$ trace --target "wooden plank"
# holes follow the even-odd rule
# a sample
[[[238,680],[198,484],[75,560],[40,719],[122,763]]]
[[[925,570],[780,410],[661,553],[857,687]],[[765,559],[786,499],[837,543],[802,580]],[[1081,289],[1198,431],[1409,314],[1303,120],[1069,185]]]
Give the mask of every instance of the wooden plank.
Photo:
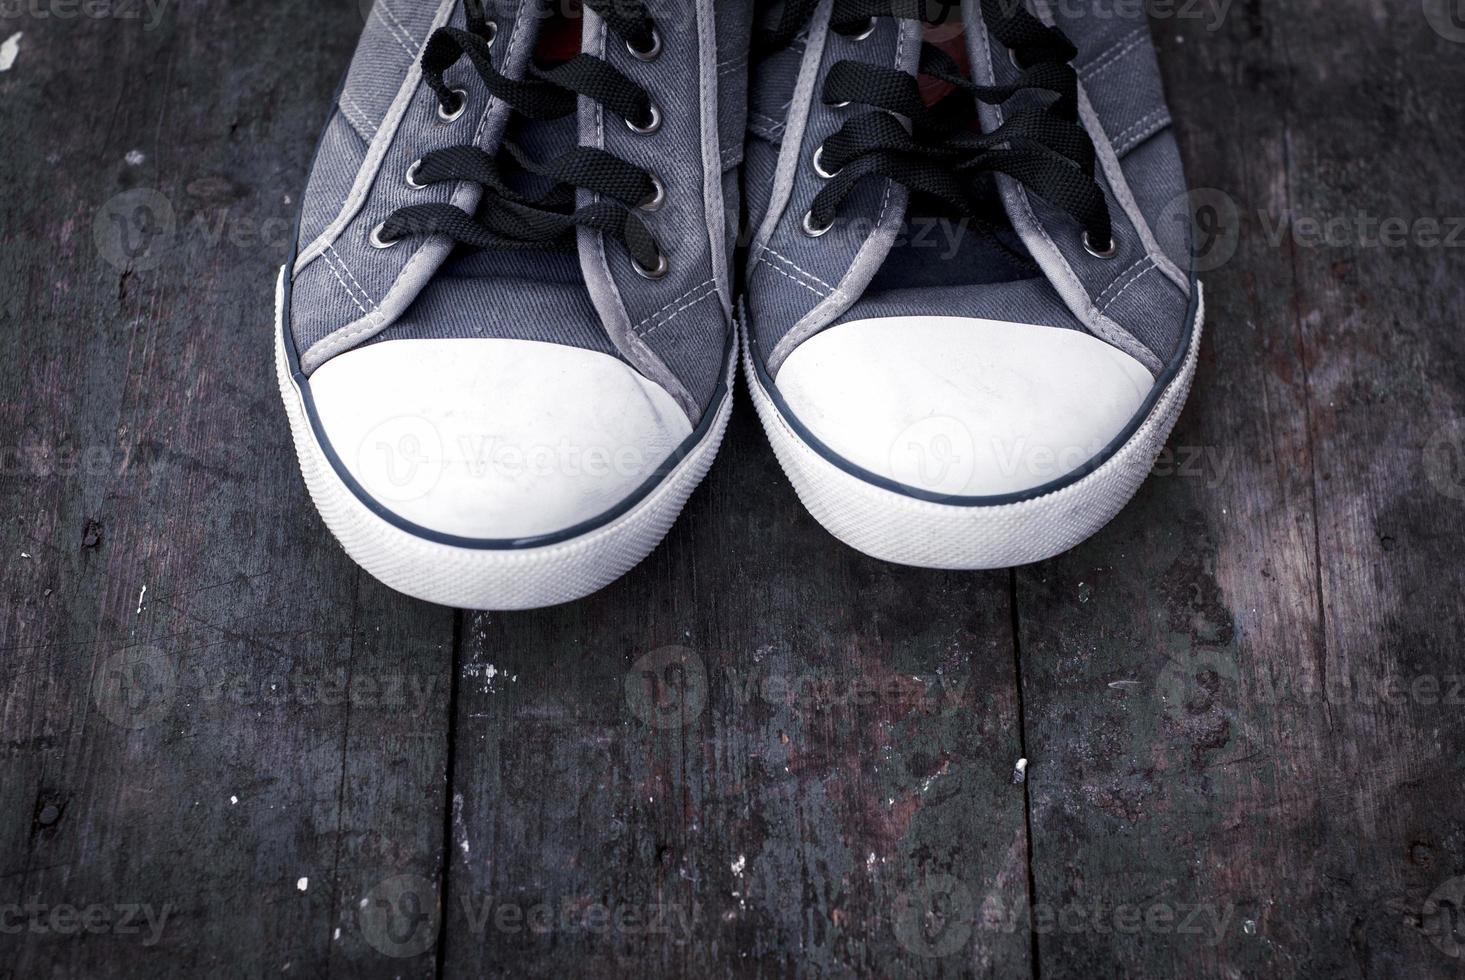
[[[1387,694],[1390,685],[1458,675],[1461,600],[1455,568],[1462,543],[1457,499],[1430,490],[1422,470],[1429,439],[1460,415],[1461,252],[1442,248],[1374,249],[1349,236],[1334,248],[1299,241],[1311,219],[1465,214],[1452,163],[1465,147],[1446,107],[1457,116],[1461,48],[1432,34],[1416,8],[1381,13],[1371,4],[1237,5],[1215,33],[1186,18],[1157,25],[1192,186],[1207,190],[1209,204],[1234,202],[1235,259],[1208,274],[1209,334],[1193,401],[1171,442],[1177,452],[1115,524],[1075,553],[1018,574],[1020,636],[1031,773],[1039,970],[1043,976],[1449,976],[1461,966],[1421,932],[1444,924],[1446,910],[1424,909],[1432,891],[1463,871],[1460,708]]]
[[[625,580],[585,602],[532,614],[475,616],[467,633],[456,728],[446,970],[451,975],[606,975],[747,975],[1006,976],[1028,972],[1029,938],[1001,917],[1027,906],[1023,789],[1009,779],[1020,752],[1006,576],[926,573],[874,562],[835,542],[805,514],[780,474],[751,412],[740,406],[723,456],[666,543]]]
[[[724,457],[667,544],[626,580],[591,600],[553,611],[467,619],[453,676],[454,615],[397,597],[358,572],[323,531],[301,487],[270,377],[270,283],[317,131],[359,25],[353,12],[290,2],[282,12],[175,6],[157,23],[31,17],[0,92],[6,134],[0,282],[0,501],[0,906],[23,910],[24,934],[0,933],[0,975],[483,974],[1440,976],[1460,971],[1448,913],[1465,902],[1458,563],[1465,451],[1461,251],[1444,243],[1375,247],[1357,239],[1360,220],[1460,216],[1459,40],[1417,12],[1306,0],[1285,9],[1235,5],[1217,32],[1184,17],[1158,26],[1193,185],[1221,190],[1237,207],[1237,256],[1208,275],[1211,326],[1196,392],[1164,469],[1113,527],[1073,554],[1012,576],[923,573],[867,561],[829,539],[794,501],[749,413],[740,408]],[[1275,228],[1283,216],[1344,220],[1340,245],[1311,245]],[[69,909],[93,916],[101,931],[70,935]],[[1008,777],[1024,750],[1033,757],[1026,789]]]
[[[290,2],[271,6],[171,4],[157,23],[85,16],[24,19],[18,59],[1,77],[7,192],[0,201],[5,247],[0,422],[5,444],[0,709],[6,748],[0,791],[0,900],[24,925],[0,936],[0,959],[14,975],[433,974],[435,957],[383,958],[362,931],[359,903],[380,882],[405,872],[436,882],[440,867],[453,613],[412,603],[370,582],[330,539],[306,498],[274,384],[270,328],[273,284],[315,140],[361,23],[345,6]]]

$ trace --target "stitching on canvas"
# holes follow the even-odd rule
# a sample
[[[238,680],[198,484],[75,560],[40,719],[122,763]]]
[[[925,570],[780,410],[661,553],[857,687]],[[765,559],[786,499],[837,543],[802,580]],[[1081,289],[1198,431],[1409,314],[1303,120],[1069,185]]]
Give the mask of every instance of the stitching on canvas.
[[[772,146],[782,146],[784,133],[777,127],[767,125],[760,119],[750,119],[748,123],[748,130],[751,135],[760,139]]]
[[[325,259],[325,265],[346,292],[351,300],[364,315],[369,315],[370,311],[362,304],[340,273],[336,268],[335,264],[325,257],[325,253],[322,253],[322,258]]]
[[[372,122],[369,114],[349,92],[343,91],[342,96],[341,109],[348,122],[355,126],[363,126],[371,134],[362,133],[361,135],[369,141],[378,131],[379,127]]]
[[[688,310],[717,295],[718,289],[715,287],[704,290],[702,294],[680,306],[662,319],[648,330],[640,334],[644,339],[653,333],[672,322]]]
[[[386,29],[390,37],[415,61],[418,55],[408,43],[412,40],[409,34],[406,43],[399,35],[396,28],[382,15],[384,4],[379,3],[374,6],[373,11],[379,21]]]
[[[749,110],[749,116],[751,120],[766,122],[766,128],[772,131],[782,130],[786,128],[787,124],[786,118],[780,119],[774,116],[755,110]],[[785,106],[785,111],[788,107],[789,106]]]
[[[714,288],[706,291],[701,295],[678,308],[669,316],[641,335],[647,338],[653,333],[671,323],[687,311],[717,296],[718,290]]]
[[[782,262],[824,288],[831,293],[837,291],[837,288],[798,264],[772,247],[764,245],[763,252]]]
[[[1143,267],[1126,282],[1124,286],[1107,300],[1100,309],[1105,312],[1125,293],[1136,283],[1140,281],[1154,266],[1153,262],[1146,261]]]
[[[390,4],[382,1],[379,5],[392,20],[400,30],[403,36],[407,38],[414,45],[420,49],[422,45],[411,31],[406,26],[404,22],[390,9]]]
[[[1136,135],[1146,127],[1154,124],[1168,116],[1168,110],[1163,106],[1146,114],[1124,129],[1121,133],[1114,137],[1112,141],[1116,146],[1125,144],[1131,136]]]
[[[358,166],[343,208],[327,223],[325,227],[297,256],[295,266],[297,272],[303,269],[318,256],[327,242],[336,240],[356,217],[370,195],[392,141],[383,139],[384,133],[379,131],[376,138],[369,141],[366,156]],[[384,112],[380,126],[383,131],[394,132],[406,114],[421,81],[421,67],[413,58],[414,62],[406,68],[406,75],[392,100]],[[441,0],[431,23],[436,24],[447,19],[451,13],[454,0]]]
[[[341,255],[335,251],[333,246],[329,246],[322,254],[324,258],[329,254],[333,259],[327,258],[327,265],[334,273],[339,266],[340,272],[344,272],[369,307],[373,310],[378,308],[370,294],[354,275]],[[352,286],[341,280],[343,284],[354,297],[356,292],[352,292]],[[338,272],[337,277],[339,281],[341,277]]]
[[[340,352],[354,346],[359,338],[373,336],[385,328],[387,316],[379,307],[366,316],[331,333],[307,349],[301,358],[302,368],[310,373]],[[427,245],[415,253],[405,266],[400,274],[401,279],[409,278],[428,261],[428,255],[432,251]],[[317,256],[325,261],[325,251]],[[387,302],[390,298],[390,293],[382,301]]]
[[[1142,26],[1135,29],[1117,41],[1107,52],[1082,69],[1081,74],[1086,80],[1091,80],[1111,67],[1129,53],[1148,39],[1148,26]]]
[[[1132,264],[1121,271],[1106,288],[1099,293],[1094,299],[1094,303],[1102,308],[1105,297],[1137,269],[1151,261],[1147,254],[1135,260]]]
[[[371,335],[379,332],[378,324],[384,319],[379,311],[370,313],[354,326],[345,328],[327,337],[306,352],[305,359],[309,359],[313,365],[309,370],[313,370],[339,353],[353,346],[358,338],[364,335]]]
[[[1167,115],[1156,120],[1142,131],[1126,142],[1122,149],[1123,155],[1127,155],[1151,137],[1171,125],[1171,118]]]
[[[746,51],[731,60],[720,65],[718,70],[719,76],[727,75],[747,64],[749,60],[749,56]]]
[[[372,299],[370,294],[353,273],[341,255],[335,251],[333,244],[326,250],[334,255],[337,263],[360,291],[363,297],[365,297],[370,305],[375,308],[376,304]]]
[[[714,277],[689,289],[685,293],[677,297],[636,324],[638,328],[655,319],[669,309],[693,294],[710,286],[716,286],[718,280]]]
[[[783,276],[801,286],[823,300],[827,296],[811,285],[798,278],[775,265],[770,265],[765,263],[762,267]]]

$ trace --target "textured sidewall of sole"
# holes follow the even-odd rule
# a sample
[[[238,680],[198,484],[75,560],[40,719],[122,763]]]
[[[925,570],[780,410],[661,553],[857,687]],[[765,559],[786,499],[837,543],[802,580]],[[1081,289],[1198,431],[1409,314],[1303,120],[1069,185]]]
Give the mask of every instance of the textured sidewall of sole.
[[[276,291],[275,357],[278,379],[305,485],[325,523],[351,558],[384,584],[407,595],[448,606],[482,610],[506,611],[545,607],[579,599],[608,585],[642,561],[662,540],[715,459],[732,413],[732,396],[730,388],[708,433],[653,491],[628,512],[605,525],[572,540],[539,548],[515,550],[470,549],[427,540],[395,526],[369,509],[340,478],[316,438],[286,356],[282,325],[285,272],[282,268]]]
[[[752,364],[750,346],[744,337],[744,366],[755,407],[781,466],[805,507],[835,537],[865,554],[894,563],[939,569],[972,570],[1003,568],[1044,560],[1078,545],[1110,522],[1136,493],[1154,465],[1188,397],[1198,359],[1204,316],[1204,298],[1198,303],[1191,343],[1183,366],[1163,392],[1138,430],[1110,459],[1078,482],[1040,497],[1016,503],[990,506],[958,506],[916,499],[866,482],[838,467],[808,445],[788,423],[761,384]]]

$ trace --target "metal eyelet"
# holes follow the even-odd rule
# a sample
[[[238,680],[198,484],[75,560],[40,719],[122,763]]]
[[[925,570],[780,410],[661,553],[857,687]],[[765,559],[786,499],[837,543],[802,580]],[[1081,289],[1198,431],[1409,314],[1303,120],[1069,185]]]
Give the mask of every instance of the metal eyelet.
[[[1011,63],[1019,72],[1024,72],[1027,70],[1021,62],[1017,50],[1009,47],[1008,52],[1008,56]]]
[[[407,170],[404,177],[406,184],[411,188],[418,190],[427,188],[430,185],[417,181],[416,176],[423,162],[420,158],[411,164]]]
[[[468,93],[463,89],[452,89],[453,94],[457,97],[457,106],[450,111],[439,102],[438,107],[438,115],[441,122],[446,123],[453,123],[462,116],[466,110],[468,103]]]
[[[652,62],[658,59],[664,49],[660,33],[653,26],[652,31],[652,44],[650,48],[643,50],[636,47],[632,41],[628,40],[624,43],[628,51],[632,56],[643,62]]]
[[[867,25],[860,33],[850,36],[850,39],[855,42],[863,42],[872,36],[878,27],[878,20],[873,16],[867,19]]]
[[[371,232],[369,238],[369,243],[375,248],[381,250],[389,249],[400,243],[403,239],[399,238],[395,239],[384,239],[383,234],[385,227],[385,221],[375,227]]]
[[[661,210],[667,199],[666,188],[660,178],[653,174],[651,178],[654,189],[652,195],[638,205],[639,209],[646,212],[655,212]]]
[[[651,120],[643,126],[637,124],[628,118],[625,122],[627,127],[634,133],[645,136],[654,134],[660,130],[663,121],[661,112],[653,102],[651,108]]]
[[[850,101],[840,101],[842,102],[830,103],[826,102],[825,104],[829,109],[842,110],[847,108],[854,104]]]
[[[827,170],[822,163],[825,146],[821,144],[816,150],[813,156],[812,163],[814,171],[820,177],[824,179],[831,179],[841,172],[842,168],[831,171]]]
[[[834,222],[830,221],[826,226],[819,227],[814,224],[814,216],[811,208],[804,216],[802,222],[802,227],[804,234],[811,238],[818,238],[823,236],[829,232],[834,226]]]
[[[1106,249],[1102,250],[1095,247],[1091,242],[1089,233],[1085,231],[1082,236],[1082,245],[1091,256],[1101,259],[1111,259],[1117,254],[1118,250],[1117,238],[1111,234],[1111,240]]]
[[[486,25],[489,30],[488,36],[484,39],[488,48],[491,49],[498,39],[499,33],[499,27],[497,23],[489,20]]]
[[[653,269],[644,268],[639,261],[633,259],[632,263],[635,270],[641,277],[651,281],[657,281],[662,279],[668,274],[670,267],[668,258],[664,252],[658,249],[657,264]]]

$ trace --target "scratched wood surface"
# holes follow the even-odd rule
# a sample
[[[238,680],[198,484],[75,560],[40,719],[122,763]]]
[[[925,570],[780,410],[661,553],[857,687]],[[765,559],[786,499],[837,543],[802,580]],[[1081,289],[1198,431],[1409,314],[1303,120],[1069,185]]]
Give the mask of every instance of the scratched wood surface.
[[[721,458],[665,545],[627,578],[581,604],[523,615],[463,615],[398,597],[357,570],[321,528],[297,474],[269,362],[271,285],[320,123],[361,24],[357,2],[179,3],[5,8],[0,71],[0,318],[0,978],[56,976],[988,976],[1441,977],[1465,975],[1465,703],[1460,558],[1465,542],[1465,194],[1465,21],[1450,4],[1303,0],[1157,6],[1154,26],[1205,235],[1210,325],[1196,391],[1156,475],[1116,523],[1070,555],[1013,573],[966,575],[901,569],[865,559],[832,541],[799,507],[744,405]]]

